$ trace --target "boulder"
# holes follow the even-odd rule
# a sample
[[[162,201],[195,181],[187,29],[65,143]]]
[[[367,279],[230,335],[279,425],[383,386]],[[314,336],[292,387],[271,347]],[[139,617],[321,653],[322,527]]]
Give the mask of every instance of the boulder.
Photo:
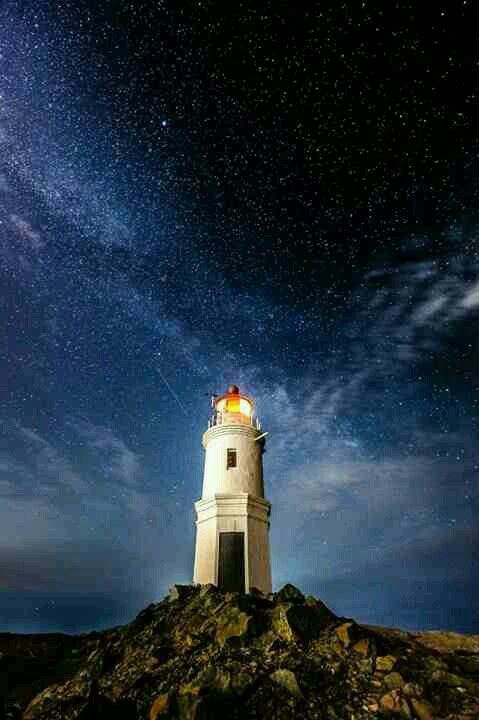
[[[371,650],[371,643],[367,638],[363,638],[354,644],[352,648],[355,652],[364,657],[366,657],[370,654]]]
[[[418,720],[434,720],[435,716],[434,709],[430,703],[422,699],[412,698],[410,702],[415,715],[417,716]]]
[[[273,681],[278,684],[285,688],[292,695],[299,697],[304,697],[300,689],[295,675],[292,671],[285,669],[278,669],[270,676]]]
[[[240,641],[246,638],[251,632],[253,625],[253,618],[240,610],[237,606],[231,605],[225,608],[219,615],[217,619],[217,626],[215,638],[217,643],[222,647],[233,638]]]
[[[274,594],[274,600],[277,602],[285,602],[302,603],[305,601],[305,597],[298,588],[289,583],[287,583],[284,587]]]
[[[149,720],[158,720],[161,718],[166,718],[170,712],[172,698],[170,693],[163,693],[156,698],[153,703],[151,707],[149,716]]]
[[[92,683],[83,677],[81,672],[77,677],[62,685],[53,685],[45,689],[31,701],[24,713],[23,720],[32,720],[36,718],[44,718],[48,717],[52,720],[62,720],[61,711],[62,705],[71,705],[81,711],[87,709],[92,688]]]
[[[422,686],[417,683],[411,682],[407,682],[402,688],[402,694],[408,697],[413,697],[420,698],[423,694],[423,690]]]
[[[397,661],[395,657],[391,655],[384,656],[380,656],[376,657],[376,669],[379,671],[390,672],[393,668]]]
[[[184,585],[174,584],[169,590],[169,598],[170,602],[179,601],[183,600],[188,597],[189,597],[191,593],[194,588],[188,585]]]
[[[247,672],[240,671],[232,676],[231,681],[231,688],[234,693],[240,696],[250,687],[254,680],[252,675]]]
[[[250,595],[257,598],[262,599],[268,599],[268,595],[264,593],[256,587],[252,587],[251,589],[250,587]]]
[[[404,720],[409,720],[412,718],[412,714],[408,704],[404,697],[402,698],[398,690],[392,690],[391,692],[384,695],[380,698],[380,703],[379,703],[381,711],[387,714],[395,716],[399,718],[404,718]]]
[[[479,677],[479,654],[477,655],[455,655],[455,663],[458,667],[461,672],[468,673]]]
[[[214,584],[210,583],[200,586],[200,590],[199,594],[202,598],[206,596],[215,594],[218,592],[218,588]]]
[[[479,684],[474,681],[464,677],[453,673],[440,670],[435,670],[431,676],[431,682],[435,684],[442,685],[452,688],[466,688],[471,691],[476,693],[476,696],[479,697]]]
[[[403,677],[397,672],[392,672],[388,674],[383,678],[383,683],[388,690],[398,689],[402,687],[405,683]]]
[[[289,625],[293,632],[299,638],[303,641],[309,641],[317,638],[323,630],[335,620],[335,616],[324,606],[320,607],[296,604],[292,604],[286,611],[286,618]]]
[[[274,608],[271,614],[271,626],[273,631],[278,637],[287,642],[295,642],[295,634],[287,618],[287,612],[288,608],[283,605],[279,605]]]
[[[347,622],[342,624],[335,628],[335,633],[341,642],[346,648],[350,646],[351,640],[349,632],[351,627],[353,626],[353,622]]]

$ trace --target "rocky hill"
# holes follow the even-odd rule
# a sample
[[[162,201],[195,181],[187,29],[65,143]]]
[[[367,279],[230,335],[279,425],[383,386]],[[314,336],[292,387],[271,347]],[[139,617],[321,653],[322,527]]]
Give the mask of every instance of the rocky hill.
[[[221,593],[214,587],[174,586],[166,599],[145,609],[127,626],[73,637],[59,634],[33,635],[0,634],[0,668],[5,718],[31,720],[190,720],[255,718],[274,719],[315,718],[324,720],[380,718],[475,720],[479,717],[479,636],[463,636],[452,633],[414,633],[357,624],[353,620],[336,617],[321,601],[305,596],[289,584],[274,595]]]

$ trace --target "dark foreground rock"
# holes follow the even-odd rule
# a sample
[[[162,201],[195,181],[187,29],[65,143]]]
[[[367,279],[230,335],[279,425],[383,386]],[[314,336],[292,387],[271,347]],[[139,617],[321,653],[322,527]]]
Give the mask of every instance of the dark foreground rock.
[[[0,677],[3,683],[4,718],[34,720],[192,720],[256,718],[287,720],[302,718],[362,720],[370,717],[427,720],[477,720],[479,716],[479,637],[444,633],[407,633],[402,631],[361,625],[333,615],[324,604],[290,586],[267,597],[258,592],[249,595],[223,594],[213,587],[176,586],[163,602],[148,606],[127,626],[75,637],[63,635],[0,635]]]

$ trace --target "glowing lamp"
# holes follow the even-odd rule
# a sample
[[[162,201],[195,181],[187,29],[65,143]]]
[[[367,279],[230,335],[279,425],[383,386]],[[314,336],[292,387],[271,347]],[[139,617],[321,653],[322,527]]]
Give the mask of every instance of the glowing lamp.
[[[251,424],[254,410],[254,405],[252,400],[248,397],[240,393],[237,385],[230,385],[226,393],[215,400],[215,409],[222,419],[222,423],[234,423]]]

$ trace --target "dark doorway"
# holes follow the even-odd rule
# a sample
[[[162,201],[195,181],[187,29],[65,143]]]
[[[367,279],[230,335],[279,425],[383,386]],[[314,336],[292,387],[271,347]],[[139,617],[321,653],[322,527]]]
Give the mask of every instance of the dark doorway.
[[[244,550],[244,532],[225,532],[219,534],[219,562],[218,583],[219,589],[225,592],[245,592],[245,573]]]

